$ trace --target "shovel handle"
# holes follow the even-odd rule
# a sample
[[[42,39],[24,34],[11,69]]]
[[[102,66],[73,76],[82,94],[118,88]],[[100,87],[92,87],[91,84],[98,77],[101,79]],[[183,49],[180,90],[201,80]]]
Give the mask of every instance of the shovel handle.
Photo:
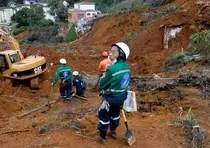
[[[126,118],[124,109],[121,109],[121,111],[125,125],[128,131],[129,128],[128,127],[127,118]]]
[[[121,109],[121,111],[123,118],[124,122],[127,122],[127,119],[125,115],[124,109]]]

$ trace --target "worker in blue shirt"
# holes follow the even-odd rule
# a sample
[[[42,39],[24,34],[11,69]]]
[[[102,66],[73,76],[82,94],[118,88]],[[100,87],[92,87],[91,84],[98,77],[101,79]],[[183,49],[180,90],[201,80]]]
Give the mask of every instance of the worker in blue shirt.
[[[73,74],[74,78],[73,79],[73,86],[74,86],[76,90],[76,94],[77,96],[81,96],[84,97],[84,95],[86,88],[86,83],[79,75],[78,71],[74,71]]]

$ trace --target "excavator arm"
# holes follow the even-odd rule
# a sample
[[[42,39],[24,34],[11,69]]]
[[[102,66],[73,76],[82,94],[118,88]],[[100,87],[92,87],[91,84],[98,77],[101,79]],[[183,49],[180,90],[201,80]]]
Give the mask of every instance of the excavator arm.
[[[12,51],[13,50],[19,51],[18,52],[19,54],[21,59],[24,59],[24,56],[23,56],[19,46],[19,44],[15,38],[9,35],[9,34],[4,31],[0,29],[0,42],[3,42],[9,44],[9,45]]]

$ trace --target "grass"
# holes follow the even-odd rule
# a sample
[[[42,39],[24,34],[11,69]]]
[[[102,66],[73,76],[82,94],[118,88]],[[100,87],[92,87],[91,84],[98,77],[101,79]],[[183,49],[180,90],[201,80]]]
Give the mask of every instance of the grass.
[[[59,122],[58,119],[52,119],[50,120],[38,129],[38,135],[43,135],[48,132],[53,131],[55,129]]]
[[[125,37],[124,40],[125,43],[128,43],[131,39],[139,34],[138,32],[128,32]]]
[[[183,112],[184,111],[180,111],[180,116],[173,120],[172,123],[176,126],[180,126],[184,128],[190,128],[196,125],[197,125],[197,121],[196,117],[191,110],[190,108],[189,110],[185,116],[184,117],[182,116]]]

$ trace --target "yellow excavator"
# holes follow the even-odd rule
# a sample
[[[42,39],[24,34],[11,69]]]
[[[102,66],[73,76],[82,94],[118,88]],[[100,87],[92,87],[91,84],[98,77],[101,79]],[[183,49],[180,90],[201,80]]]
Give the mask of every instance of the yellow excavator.
[[[12,80],[30,80],[30,85],[32,89],[36,89],[39,88],[39,76],[45,72],[47,68],[46,65],[46,61],[45,57],[36,55],[29,56],[25,58],[24,57],[20,49],[19,45],[17,41],[14,37],[9,35],[5,32],[2,30],[0,30],[0,43],[1,45],[3,43],[9,45],[9,49],[5,50],[6,46],[2,47],[0,46],[0,76],[2,76],[7,79]]]

